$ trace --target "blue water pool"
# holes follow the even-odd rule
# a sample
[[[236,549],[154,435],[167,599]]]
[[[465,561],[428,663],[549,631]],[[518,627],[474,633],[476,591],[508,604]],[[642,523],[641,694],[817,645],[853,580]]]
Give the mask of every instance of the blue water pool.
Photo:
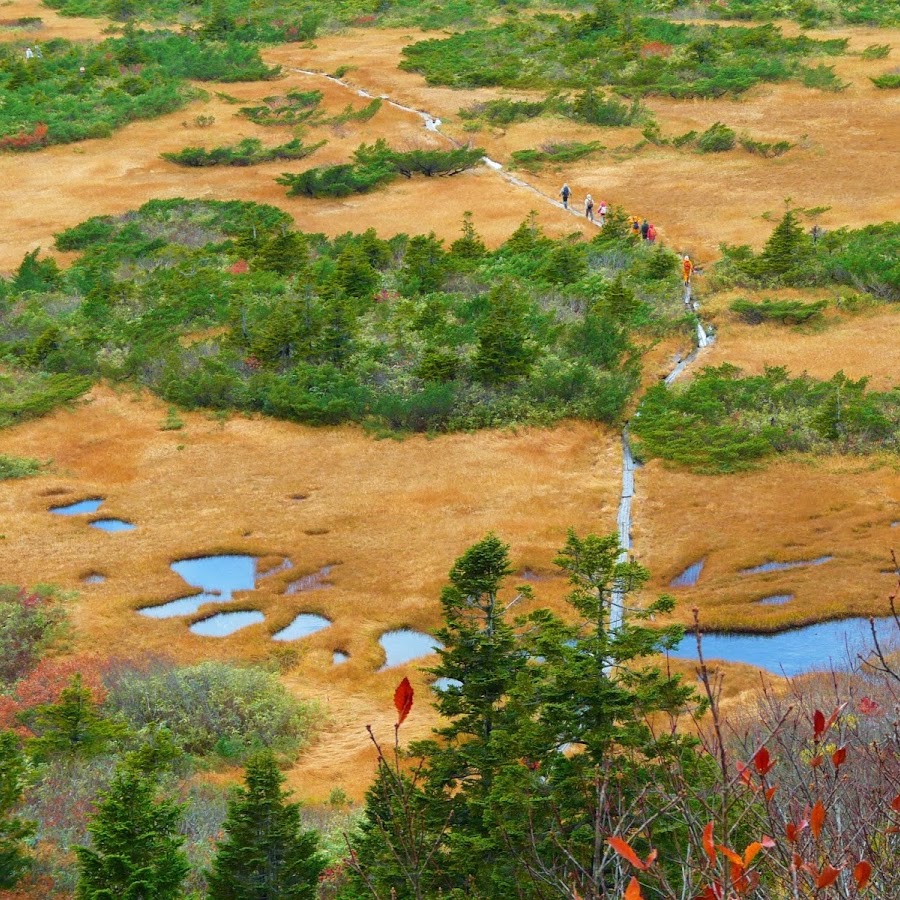
[[[308,636],[326,628],[332,624],[330,620],[322,616],[308,613],[301,613],[290,624],[273,635],[273,640],[284,641],[293,641]]]
[[[432,654],[443,645],[429,634],[406,629],[387,632],[380,637],[379,642],[386,653],[386,661],[379,671],[399,665],[414,659]]]
[[[767,572],[787,570],[801,567],[821,565],[835,559],[830,554],[813,559],[792,561],[787,562],[769,561],[753,567],[739,570],[739,574],[746,575],[758,574]]]
[[[350,658],[349,654],[343,651],[335,650],[332,655],[332,660],[334,665],[339,665],[347,662]]]
[[[702,559],[689,566],[680,574],[670,581],[670,587],[686,587],[696,585],[699,579],[705,564],[705,559]]]
[[[104,501],[103,498],[89,498],[67,505],[51,507],[49,511],[57,515],[70,516],[92,513],[97,511]]]
[[[868,618],[853,618],[815,624],[772,634],[705,633],[702,642],[704,656],[707,661],[716,660],[745,663],[779,674],[791,676],[809,671],[848,666],[850,659],[855,660],[858,653],[865,652],[872,646]],[[887,617],[875,620],[879,641],[896,641],[900,634],[893,618]],[[671,655],[680,658],[696,658],[696,640],[694,634],[687,634]]]
[[[137,527],[133,524],[123,520],[109,518],[111,519],[103,519],[95,520],[90,523],[92,527],[110,533],[121,532],[134,530]]]
[[[211,637],[224,637],[250,625],[259,623],[264,621],[265,617],[263,613],[258,611],[235,611],[215,614],[191,625],[189,629],[193,634]]]
[[[771,606],[783,605],[793,600],[793,594],[778,594],[764,597],[757,601],[758,605]]]

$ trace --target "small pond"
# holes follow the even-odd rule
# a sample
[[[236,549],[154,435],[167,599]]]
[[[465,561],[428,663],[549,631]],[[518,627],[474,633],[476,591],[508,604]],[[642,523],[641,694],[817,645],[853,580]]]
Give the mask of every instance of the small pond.
[[[826,555],[814,559],[785,562],[769,561],[754,567],[739,570],[739,574],[746,575],[759,574],[774,571],[780,571],[809,566],[816,566],[829,562],[835,558],[830,555]]]
[[[92,513],[97,511],[104,501],[103,498],[89,498],[71,504],[51,507],[49,511],[57,515],[70,516]]]
[[[333,585],[325,581],[333,569],[333,565],[326,565],[318,571],[303,576],[289,583],[286,587],[284,592],[287,596],[302,592],[332,588]]]
[[[332,656],[332,661],[334,665],[339,665],[345,663],[350,660],[350,655],[344,651],[334,650]]]
[[[195,613],[203,604],[213,602],[226,602],[233,599],[233,592],[241,590],[253,590],[256,585],[256,556],[240,554],[225,554],[176,561],[169,566],[190,586],[200,588],[201,593],[188,597],[179,598],[160,605],[140,608],[140,614],[153,618],[167,618]]]
[[[326,628],[332,624],[330,620],[322,616],[308,613],[301,613],[287,626],[273,635],[273,640],[282,641],[293,641],[308,636]]]
[[[90,523],[91,527],[110,533],[121,532],[134,530],[137,526],[123,520],[109,518],[111,519],[101,519],[95,520]]]
[[[794,595],[790,594],[778,594],[761,598],[760,600],[756,601],[759,605],[768,606],[775,606],[784,605],[793,600]]]
[[[81,579],[84,584],[97,584],[104,583],[107,577],[100,573],[93,572],[86,575]]]
[[[687,587],[696,585],[699,579],[705,564],[705,558],[689,566],[680,574],[670,581],[670,587]]]
[[[702,641],[704,656],[708,661],[719,660],[749,664],[777,674],[792,676],[808,671],[828,669],[832,664],[836,667],[847,667],[849,646],[852,658],[872,645],[868,619],[862,617],[814,624],[773,634],[706,633]],[[879,641],[900,638],[896,624],[891,616],[875,620]],[[696,658],[696,640],[694,634],[687,634],[671,655],[680,658]]]
[[[386,661],[379,671],[384,670],[433,653],[443,646],[435,638],[428,634],[406,629],[387,632],[379,638],[379,642],[386,654]]]
[[[224,637],[250,625],[259,623],[264,621],[265,617],[261,611],[236,611],[216,614],[191,625],[189,629],[193,634],[211,637]]]

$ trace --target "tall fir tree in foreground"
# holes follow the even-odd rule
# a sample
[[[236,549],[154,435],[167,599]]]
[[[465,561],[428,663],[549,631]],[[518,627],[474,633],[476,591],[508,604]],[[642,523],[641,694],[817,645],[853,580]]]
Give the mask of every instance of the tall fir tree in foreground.
[[[76,900],[176,900],[182,896],[182,884],[189,871],[188,861],[182,849],[184,838],[177,831],[183,808],[168,798],[157,798],[158,784],[156,777],[140,770],[132,761],[120,765],[88,829],[92,838],[91,847],[76,847],[79,878],[76,890]]]
[[[14,814],[21,799],[27,770],[24,756],[18,745],[18,739],[13,732],[0,732],[0,889],[13,888],[27,869],[30,861],[24,842],[34,831],[33,826]]]
[[[288,802],[288,793],[281,790],[284,778],[271,751],[265,751],[248,760],[245,777],[245,788],[237,790],[229,803],[224,829],[225,837],[219,846],[212,870],[208,876],[209,900],[313,900],[316,894],[318,878],[324,866],[324,860],[317,851],[319,839],[314,831],[304,831],[300,824],[300,804]]]

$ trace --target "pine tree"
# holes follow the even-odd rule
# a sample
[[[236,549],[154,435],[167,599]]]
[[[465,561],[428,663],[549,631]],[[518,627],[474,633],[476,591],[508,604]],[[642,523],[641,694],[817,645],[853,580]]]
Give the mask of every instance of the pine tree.
[[[11,731],[0,732],[0,889],[13,888],[29,866],[30,859],[23,842],[33,834],[34,826],[13,814],[22,796],[26,771],[25,758],[19,747],[17,738]]]
[[[284,779],[270,750],[250,758],[246,767],[245,788],[237,790],[230,802],[224,828],[226,838],[219,844],[212,871],[208,874],[209,900],[312,900],[316,894],[318,877],[324,866],[324,861],[317,851],[318,838],[314,831],[302,831],[299,804],[287,802],[288,794],[280,789]]]
[[[472,211],[466,211],[463,215],[462,236],[451,244],[451,252],[453,256],[461,260],[476,260],[482,258],[487,252],[486,246],[474,227]]]
[[[793,210],[789,209],[774,230],[756,263],[756,273],[765,277],[782,278],[800,267],[811,256],[812,246],[810,238],[805,234]]]
[[[126,763],[119,767],[88,828],[92,838],[92,846],[75,848],[79,878],[76,890],[76,900],[176,900],[182,896],[182,884],[189,871],[187,859],[181,848],[184,838],[176,832],[183,807],[167,799],[157,799],[157,782],[154,776],[140,771],[133,765]]]
[[[90,689],[84,686],[81,675],[77,674],[61,693],[58,702],[37,707],[29,714],[28,724],[37,737],[29,741],[28,748],[32,755],[41,757],[56,753],[74,753],[86,756],[92,756],[102,752],[115,740],[127,734],[127,726],[109,719],[102,715],[93,699]]]
[[[473,366],[476,377],[485,384],[501,384],[517,380],[525,376],[532,367],[536,354],[536,348],[530,337],[525,319],[523,302],[515,295],[513,286],[501,283],[488,294],[489,309],[478,330],[478,341],[473,359]]]

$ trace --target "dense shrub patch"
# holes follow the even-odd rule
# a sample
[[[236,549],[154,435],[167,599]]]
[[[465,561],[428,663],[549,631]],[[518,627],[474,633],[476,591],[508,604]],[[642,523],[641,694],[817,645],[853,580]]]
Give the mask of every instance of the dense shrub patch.
[[[868,392],[866,378],[855,382],[840,372],[828,381],[819,381],[804,375],[792,379],[784,368],[768,368],[764,375],[742,377],[738,369],[726,363],[717,368],[707,367],[686,386],[671,388],[659,384],[648,391],[632,424],[639,453],[646,457],[658,456],[704,473],[726,473],[748,468],[766,456],[788,451],[863,452],[879,449],[900,451],[900,386],[889,392]]]
[[[295,139],[279,146],[265,148],[260,140],[252,138],[246,138],[235,145],[216,147],[209,150],[198,147],[186,147],[180,151],[161,154],[164,159],[186,167],[233,166],[249,166],[275,160],[299,160],[308,157],[323,145],[325,140],[312,145],[304,145],[301,139]]]
[[[59,595],[48,589],[30,591],[7,585],[0,585],[0,685],[7,686],[30,673],[44,652],[62,633],[66,622],[66,614]]]
[[[405,48],[402,68],[421,73],[429,83],[465,87],[494,86],[555,89],[566,88],[582,89],[583,118],[598,124],[619,124],[629,108],[591,93],[595,85],[610,85],[631,98],[654,94],[682,97],[740,94],[759,82],[811,79],[818,87],[835,88],[834,72],[823,66],[813,70],[803,66],[804,58],[844,53],[845,40],[816,41],[804,36],[789,38],[771,24],[752,28],[678,24],[661,19],[634,15],[631,9],[605,3],[589,13],[573,18],[549,14],[517,19],[491,27],[477,28],[448,37],[424,40]]]

